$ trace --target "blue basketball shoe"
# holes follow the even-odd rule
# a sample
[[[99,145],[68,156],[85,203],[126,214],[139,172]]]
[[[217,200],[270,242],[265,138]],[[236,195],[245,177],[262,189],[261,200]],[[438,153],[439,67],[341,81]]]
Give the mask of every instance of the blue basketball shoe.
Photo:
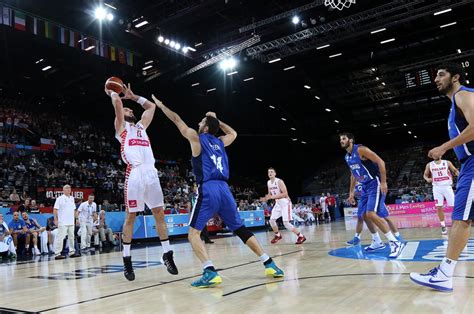
[[[191,286],[199,288],[202,288],[213,287],[222,283],[222,279],[217,272],[218,271],[213,271],[209,269],[205,269],[201,278],[192,283],[191,282]]]

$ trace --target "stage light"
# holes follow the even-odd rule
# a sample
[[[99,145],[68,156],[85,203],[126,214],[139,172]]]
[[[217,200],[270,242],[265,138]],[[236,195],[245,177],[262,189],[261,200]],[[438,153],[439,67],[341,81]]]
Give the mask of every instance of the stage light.
[[[111,13],[107,13],[107,19],[108,21],[112,21],[114,19],[114,15]]]
[[[161,44],[164,40],[164,37],[163,36],[159,36],[158,39],[158,40]]]
[[[182,50],[182,52],[186,54],[188,52],[189,48],[187,47],[183,47]]]
[[[176,43],[175,45],[175,49],[178,50],[180,50],[181,46],[181,44],[180,43]]]
[[[107,12],[103,7],[100,7],[96,8],[94,12],[95,16],[98,20],[102,20],[106,18],[107,14]]]
[[[301,21],[300,20],[298,16],[294,16],[292,19],[292,23],[296,25],[297,24]]]
[[[232,69],[236,66],[237,62],[234,58],[229,58],[220,62],[220,68],[225,71],[231,69]]]
[[[169,39],[165,39],[164,42],[166,45],[169,45],[170,41]]]
[[[174,48],[176,44],[174,41],[170,41],[169,45],[170,45],[171,48]]]

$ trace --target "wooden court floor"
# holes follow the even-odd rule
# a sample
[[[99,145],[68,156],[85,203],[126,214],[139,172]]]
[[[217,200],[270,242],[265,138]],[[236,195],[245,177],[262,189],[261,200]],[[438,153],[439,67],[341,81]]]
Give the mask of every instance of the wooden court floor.
[[[209,289],[194,289],[189,284],[200,276],[201,266],[188,243],[182,242],[174,246],[176,262],[179,268],[179,276],[169,275],[160,263],[161,247],[154,246],[132,250],[132,254],[135,266],[136,280],[130,283],[123,277],[121,252],[87,255],[80,258],[57,261],[39,258],[30,262],[0,263],[1,292],[0,297],[0,308],[18,311],[72,313],[77,312],[151,313],[331,313],[474,313],[474,260],[459,262],[457,267],[453,293],[441,293],[412,284],[407,274],[412,271],[425,271],[436,265],[437,261],[421,262],[401,260],[372,260],[335,257],[328,254],[330,250],[346,247],[345,241],[353,237],[352,223],[338,222],[327,225],[301,227],[309,241],[300,246],[294,245],[295,237],[284,230],[284,239],[277,245],[270,245],[271,233],[260,232],[256,234],[266,250],[286,273],[285,279],[269,279],[264,276],[263,266],[247,247],[234,237],[215,239],[216,244],[207,245],[211,256],[223,279],[222,286]],[[416,241],[428,239],[442,239],[439,228],[413,228],[401,230],[406,241]],[[363,239],[364,244],[370,244],[369,234],[364,230]]]

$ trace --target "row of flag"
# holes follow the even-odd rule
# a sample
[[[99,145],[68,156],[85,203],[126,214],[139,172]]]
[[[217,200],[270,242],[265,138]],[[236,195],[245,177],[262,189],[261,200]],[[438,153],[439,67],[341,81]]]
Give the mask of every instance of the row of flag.
[[[99,40],[67,28],[63,27],[52,22],[28,15],[22,12],[6,7],[2,7],[2,15],[0,20],[1,24],[14,28],[18,30],[32,33],[35,35],[42,36],[73,48],[77,48],[82,50],[105,58],[114,61],[131,66],[135,64],[134,60],[136,56],[133,52],[117,47],[111,45]]]

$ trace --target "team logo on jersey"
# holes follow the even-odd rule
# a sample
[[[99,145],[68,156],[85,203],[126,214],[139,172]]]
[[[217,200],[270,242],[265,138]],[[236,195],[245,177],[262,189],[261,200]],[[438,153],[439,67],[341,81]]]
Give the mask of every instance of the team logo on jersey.
[[[148,140],[134,139],[130,139],[129,142],[129,146],[150,146],[150,144]]]
[[[138,200],[128,200],[128,206],[131,208],[136,208],[138,206],[137,201]]]
[[[424,262],[431,261],[440,261],[445,257],[448,244],[448,240],[439,239],[434,240],[430,240],[410,241],[406,242],[401,254],[395,260],[402,261]],[[388,257],[390,250],[388,244],[385,249],[374,253],[367,253],[364,249],[367,245],[359,245],[331,250],[328,254],[332,256],[344,258],[368,260],[394,260]],[[458,260],[461,261],[474,261],[474,238],[468,240],[468,244],[462,252]]]
[[[212,149],[218,151],[216,150],[220,150],[220,149],[219,145],[215,144],[213,144],[209,143],[209,144]]]

